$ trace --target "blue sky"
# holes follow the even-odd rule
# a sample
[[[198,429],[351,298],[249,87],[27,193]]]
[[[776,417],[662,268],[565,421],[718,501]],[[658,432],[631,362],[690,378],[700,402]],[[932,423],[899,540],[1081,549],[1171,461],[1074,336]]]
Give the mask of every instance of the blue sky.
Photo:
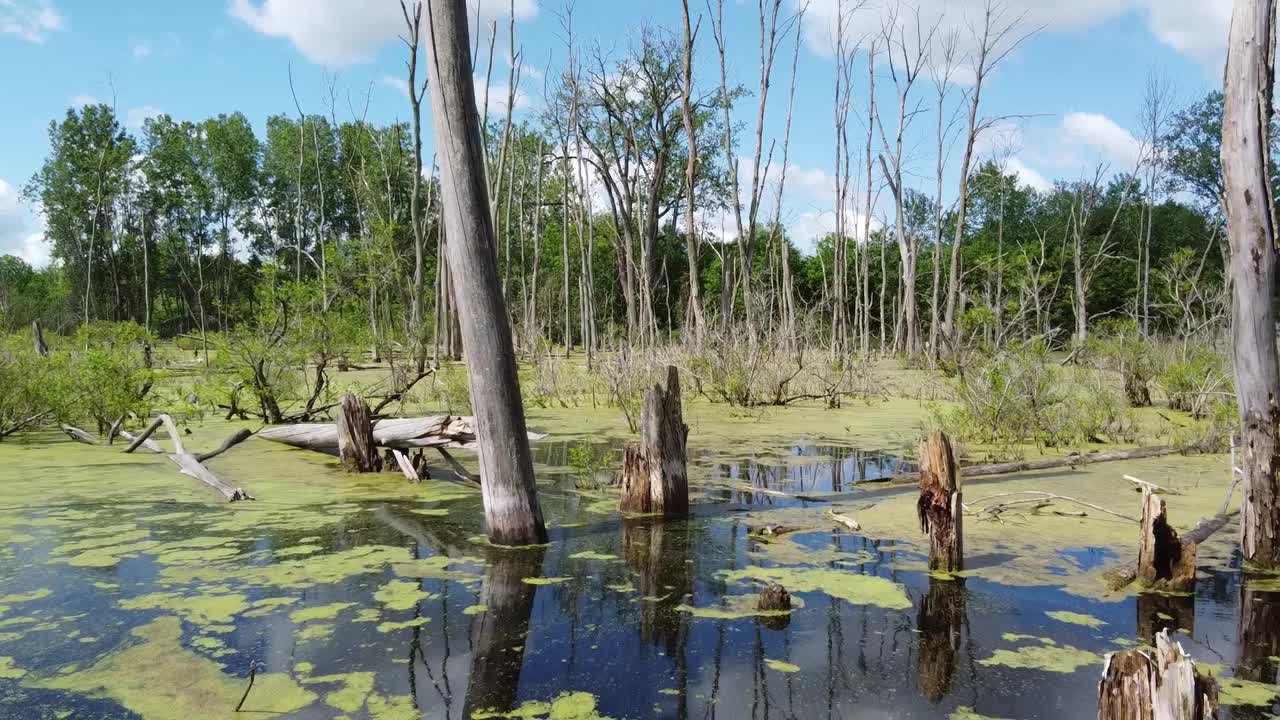
[[[0,253],[14,253],[40,264],[47,256],[38,209],[23,205],[18,194],[47,153],[47,125],[70,106],[93,101],[109,102],[137,130],[147,116],[163,112],[189,120],[240,110],[260,129],[270,114],[295,112],[287,81],[291,66],[301,105],[309,112],[329,112],[329,87],[335,88],[339,121],[361,112],[367,96],[369,119],[382,122],[408,117],[402,86],[404,51],[396,36],[402,25],[397,0],[192,0],[186,1],[0,0],[0,65],[3,69],[5,108],[0,114]],[[1003,0],[1009,14],[1025,14],[1026,27],[1042,27],[1002,63],[984,87],[983,116],[1031,116],[1004,123],[981,144],[984,153],[1003,146],[1025,181],[1036,186],[1054,178],[1081,176],[1101,160],[1118,169],[1132,165],[1147,74],[1154,69],[1172,81],[1181,105],[1219,86],[1230,0]],[[782,215],[802,247],[835,224],[831,208],[833,157],[831,26],[839,0],[810,0],[803,30],[788,182]],[[577,0],[573,27],[579,46],[618,53],[645,23],[680,28],[679,0],[636,2]],[[541,107],[542,69],[559,66],[564,56],[561,23],[563,0],[516,0],[517,34],[526,65],[516,112],[533,118]],[[758,66],[758,28],[755,2],[725,0],[730,81],[755,89]],[[927,24],[937,22],[966,36],[984,0],[913,0]],[[907,184],[932,189],[931,116],[922,116],[908,137]],[[782,137],[792,40],[788,38],[779,54],[765,129],[766,139]],[[695,73],[708,85],[719,80],[710,28],[703,27]],[[869,34],[881,26],[886,0],[869,0],[853,17],[854,34]],[[865,71],[856,75],[853,136],[861,137],[865,102]],[[505,25],[495,61],[493,93],[506,96]],[[479,0],[483,20],[505,17],[510,0]],[[923,78],[918,98],[931,103],[933,87]],[[754,100],[747,100],[738,115],[744,122],[754,115]],[[705,0],[689,0],[693,13],[708,14]],[[751,132],[746,132],[738,154],[750,156]],[[784,0],[784,13],[795,13],[801,0]],[[954,187],[957,162],[951,160],[947,187]]]

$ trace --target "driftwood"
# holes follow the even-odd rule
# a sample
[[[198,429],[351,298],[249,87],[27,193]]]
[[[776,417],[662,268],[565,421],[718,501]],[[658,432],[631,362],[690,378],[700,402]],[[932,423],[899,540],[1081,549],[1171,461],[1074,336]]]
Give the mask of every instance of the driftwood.
[[[1143,496],[1143,503],[1137,577],[1145,587],[1181,591],[1194,589],[1196,568],[1197,544],[1179,538],[1178,533],[1168,524],[1165,503],[1162,496],[1147,490]]]
[[[207,461],[225,452],[236,445],[240,444],[254,435],[253,431],[247,429],[241,428],[229,437],[215,450],[204,453],[197,453],[196,458],[201,462]]]
[[[1216,720],[1218,710],[1217,685],[1212,677],[1201,674],[1179,644],[1169,638],[1166,630],[1155,636],[1155,650],[1136,649],[1108,654],[1099,686],[1098,720]]]
[[[203,464],[203,460],[218,455],[252,435],[250,431],[240,430],[225,441],[219,449],[198,456],[186,450],[182,442],[181,435],[170,416],[162,414],[156,418],[137,436],[122,430],[120,435],[131,442],[122,452],[133,453],[140,447],[157,454],[167,454],[168,458],[177,465],[181,473],[198,480],[212,487],[224,496],[229,502],[256,499],[243,489],[229,484],[219,478]],[[72,439],[94,445],[103,445],[99,439],[86,431],[64,424],[62,428]],[[163,448],[149,438],[161,426],[165,427],[175,447],[175,452],[171,454],[165,452]]]
[[[359,397],[350,392],[342,394],[340,408],[335,428],[338,436],[338,452],[342,465],[349,471],[360,473],[376,472],[382,470],[382,463],[374,443],[369,406]]]
[[[391,448],[388,451],[401,471],[410,482],[421,482],[422,479],[419,474],[417,469],[405,454],[400,449]]]
[[[944,433],[935,431],[931,434],[922,448],[919,479],[920,491],[917,508],[921,531],[929,535],[930,542],[929,569],[953,573],[963,569],[963,523],[962,500],[958,467],[951,441]]]
[[[666,515],[682,515],[688,512],[688,492],[686,454],[688,427],[683,421],[678,369],[668,365],[666,386],[655,385],[646,392],[641,417],[640,442],[627,445],[624,456],[620,510],[626,513],[660,513]]]

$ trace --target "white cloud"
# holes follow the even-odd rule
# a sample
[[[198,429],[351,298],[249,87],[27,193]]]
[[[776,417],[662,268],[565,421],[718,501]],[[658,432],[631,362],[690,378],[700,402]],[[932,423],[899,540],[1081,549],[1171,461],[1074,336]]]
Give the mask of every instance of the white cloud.
[[[130,108],[126,114],[126,126],[132,129],[139,130],[144,126],[146,120],[164,114],[161,109],[151,106],[139,106],[141,107]]]
[[[33,214],[23,201],[18,189],[4,180],[0,178],[0,255],[15,255],[34,267],[42,267],[48,264],[50,258],[48,245],[44,242],[43,219],[37,214]]]
[[[408,99],[409,93],[406,78],[388,74],[384,74],[378,79],[381,85],[396,90],[403,98]]]
[[[63,18],[49,0],[0,0],[0,35],[14,35],[28,42],[42,45],[49,33],[62,30],[64,26]]]
[[[1069,112],[1063,117],[1062,133],[1066,144],[1094,150],[1117,171],[1129,171],[1137,165],[1142,153],[1141,143],[1128,131],[1105,115],[1086,112]]]
[[[78,108],[82,108],[88,105],[94,105],[102,102],[97,98],[88,94],[79,94],[72,97],[70,101],[72,107]]]
[[[1023,16],[1025,30],[1044,26],[1046,31],[1067,31],[1088,28],[1127,13],[1137,13],[1145,17],[1149,29],[1157,39],[1175,50],[1211,66],[1224,56],[1231,0],[1074,0],[1070,2],[1049,2],[1045,0],[1004,0],[1003,5],[1007,20]],[[926,29],[939,22],[939,33],[958,32],[961,55],[976,46],[968,25],[980,24],[986,0],[920,0],[910,5],[919,9],[922,23]],[[804,30],[807,47],[827,58],[833,55],[835,30],[840,6],[848,13],[856,0],[792,0],[795,8],[808,4]],[[851,38],[872,38],[880,32],[889,3],[870,3],[849,16],[847,36]],[[909,27],[915,26],[913,13]],[[964,80],[962,72],[956,79]]]
[[[307,58],[319,64],[337,66],[369,61],[378,49],[404,32],[404,20],[399,3],[390,0],[368,3],[343,0],[232,0],[229,9],[231,15],[262,34],[287,39]],[[506,16],[510,11],[510,0],[468,0],[469,22],[474,22],[477,1],[482,25]],[[528,20],[537,15],[537,0],[516,0],[515,5],[516,20]],[[423,21],[423,35],[428,25]]]
[[[1045,192],[1051,190],[1053,185],[1045,176],[1028,166],[1020,157],[1012,156],[1006,161],[1006,172],[1014,173],[1022,184],[1040,192]]]
[[[134,45],[131,50],[132,57],[135,62],[139,62],[145,59],[152,54],[153,51],[151,45],[145,42],[141,42]]]
[[[504,83],[492,85],[488,98],[488,109],[491,116],[505,113],[509,94],[509,86]],[[484,111],[486,81],[484,77],[475,77],[474,82],[474,87],[477,109],[480,113]],[[514,111],[520,111],[528,109],[531,105],[531,99],[526,92],[516,87]]]

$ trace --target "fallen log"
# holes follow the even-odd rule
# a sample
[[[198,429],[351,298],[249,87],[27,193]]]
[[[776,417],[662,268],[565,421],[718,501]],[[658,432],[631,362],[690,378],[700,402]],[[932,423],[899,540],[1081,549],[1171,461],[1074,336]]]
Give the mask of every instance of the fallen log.
[[[473,417],[441,415],[416,418],[388,418],[373,421],[373,441],[376,446],[403,450],[427,447],[474,448],[475,438]],[[301,423],[263,429],[257,435],[263,439],[309,450],[333,453],[339,449],[339,435],[336,423]],[[544,435],[529,433],[530,439],[541,439]]]
[[[966,479],[1034,471],[1065,468],[1074,468],[1085,465],[1110,462],[1150,458],[1192,452],[1194,447],[1153,446],[1146,447],[1083,453],[1072,453],[1065,456],[989,464],[960,466],[959,476]],[[861,481],[858,485],[918,483],[918,473],[903,473],[886,477]]]

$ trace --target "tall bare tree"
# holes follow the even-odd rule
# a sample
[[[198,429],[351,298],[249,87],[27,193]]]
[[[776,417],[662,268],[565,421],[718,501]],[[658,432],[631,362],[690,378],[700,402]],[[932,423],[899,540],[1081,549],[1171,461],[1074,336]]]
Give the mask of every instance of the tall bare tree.
[[[421,103],[426,89],[426,79],[420,87],[417,80],[418,53],[420,45],[420,31],[422,12],[421,0],[415,1],[411,10],[405,0],[401,0],[401,8],[406,27],[407,36],[401,38],[408,49],[407,70],[407,85],[412,121],[414,174],[411,182],[410,215],[414,238],[414,264],[410,319],[410,334],[414,339],[414,356],[419,373],[425,369],[425,347],[421,342],[423,322],[425,234],[426,230],[419,199],[423,165],[422,156]]]
[[[1270,132],[1276,37],[1276,0],[1234,0],[1224,86],[1224,108],[1221,151],[1231,256],[1233,357],[1243,450],[1241,461],[1245,482],[1241,540],[1244,561],[1254,567],[1280,569],[1280,404],[1280,365],[1277,361],[1276,313],[1275,308],[1277,220],[1271,183]]]
[[[961,248],[965,234],[970,176],[975,146],[980,135],[990,127],[996,120],[979,118],[979,111],[982,91],[986,79],[1005,57],[1036,31],[1022,32],[1025,14],[1010,18],[1008,9],[1001,0],[984,0],[982,21],[980,26],[972,28],[977,47],[973,52],[973,85],[968,94],[968,129],[960,170],[956,225],[951,251],[944,324],[951,349],[955,350],[959,335],[956,314],[960,294],[961,272]]]
[[[686,198],[685,227],[686,250],[689,260],[689,272],[688,276],[690,317],[691,329],[696,342],[701,343],[705,330],[705,318],[702,304],[699,272],[700,246],[696,233],[696,185],[697,153],[696,130],[691,99],[693,90],[693,57],[698,28],[691,25],[688,0],[682,0],[684,55],[684,82],[682,94],[682,120],[689,149],[686,165],[684,190]]]
[[[483,144],[480,135],[472,75],[465,0],[428,0],[428,25],[433,61],[428,64],[437,152],[440,159],[443,213],[448,239],[447,250],[456,285],[456,294],[476,427],[487,533],[492,543],[508,545],[543,544],[547,537],[537,494],[510,327],[497,268],[494,233],[485,184]]]

